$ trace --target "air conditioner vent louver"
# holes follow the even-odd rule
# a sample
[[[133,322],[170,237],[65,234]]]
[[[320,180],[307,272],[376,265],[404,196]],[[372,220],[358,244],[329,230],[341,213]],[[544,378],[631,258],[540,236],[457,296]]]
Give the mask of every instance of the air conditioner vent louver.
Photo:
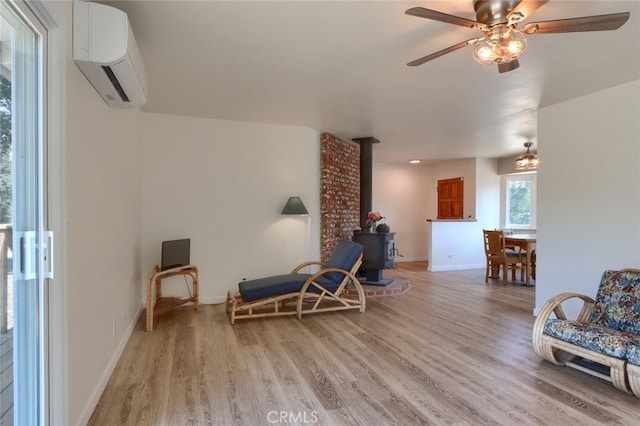
[[[121,84],[120,83],[110,67],[108,66],[104,66],[102,67],[106,74],[109,79],[120,96],[120,97],[123,102],[129,102],[129,98],[128,97],[122,88]]]

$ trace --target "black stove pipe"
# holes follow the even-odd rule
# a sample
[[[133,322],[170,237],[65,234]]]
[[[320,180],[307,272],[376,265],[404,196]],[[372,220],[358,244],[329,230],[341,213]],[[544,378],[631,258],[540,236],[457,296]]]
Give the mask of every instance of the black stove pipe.
[[[372,210],[372,185],[373,163],[373,144],[381,142],[374,137],[353,138],[352,140],[360,145],[360,225],[363,230],[366,226],[367,215]]]

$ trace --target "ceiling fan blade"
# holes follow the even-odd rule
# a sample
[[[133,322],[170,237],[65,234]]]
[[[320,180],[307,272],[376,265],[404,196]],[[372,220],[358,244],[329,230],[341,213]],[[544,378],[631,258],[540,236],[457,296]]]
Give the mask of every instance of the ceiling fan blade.
[[[464,47],[475,43],[481,39],[475,38],[465,41],[461,42],[457,44],[441,50],[413,61],[406,64],[409,66],[417,66],[437,58],[451,52],[455,51]]]
[[[520,22],[522,20],[530,16],[538,9],[547,3],[550,0],[523,0],[514,7],[507,17],[510,23]]]
[[[498,64],[498,67],[499,73],[503,73],[515,70],[519,67],[519,63],[517,59],[507,63],[502,63]]]
[[[468,19],[421,7],[414,7],[406,10],[406,14],[410,15],[438,21],[455,25],[458,25],[470,28],[477,28],[482,29],[486,27],[485,25],[473,20]]]
[[[595,31],[616,30],[629,20],[630,12],[572,18],[548,21],[535,22],[526,24],[520,31],[527,34],[540,34],[559,33],[574,32]]]

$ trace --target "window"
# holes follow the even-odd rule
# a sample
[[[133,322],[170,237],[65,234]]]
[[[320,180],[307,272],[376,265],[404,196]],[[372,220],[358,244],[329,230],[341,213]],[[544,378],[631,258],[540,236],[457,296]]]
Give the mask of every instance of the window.
[[[534,229],[536,226],[536,173],[528,173],[526,174],[516,174],[507,176],[505,180],[506,184],[505,192],[506,196],[504,219],[505,228]]]

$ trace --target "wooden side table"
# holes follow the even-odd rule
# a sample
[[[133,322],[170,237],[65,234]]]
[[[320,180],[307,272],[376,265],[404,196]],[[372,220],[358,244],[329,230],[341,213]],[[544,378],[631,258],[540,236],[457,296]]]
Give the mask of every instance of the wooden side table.
[[[192,301],[194,310],[198,310],[199,293],[198,292],[198,268],[192,264],[180,267],[174,268],[161,271],[159,267],[155,266],[154,271],[150,274],[148,282],[147,293],[146,328],[147,331],[153,331],[154,316],[155,317]],[[188,297],[176,298],[178,297],[162,297],[161,285],[163,279],[180,275],[187,276],[191,276],[192,282],[192,294]]]

